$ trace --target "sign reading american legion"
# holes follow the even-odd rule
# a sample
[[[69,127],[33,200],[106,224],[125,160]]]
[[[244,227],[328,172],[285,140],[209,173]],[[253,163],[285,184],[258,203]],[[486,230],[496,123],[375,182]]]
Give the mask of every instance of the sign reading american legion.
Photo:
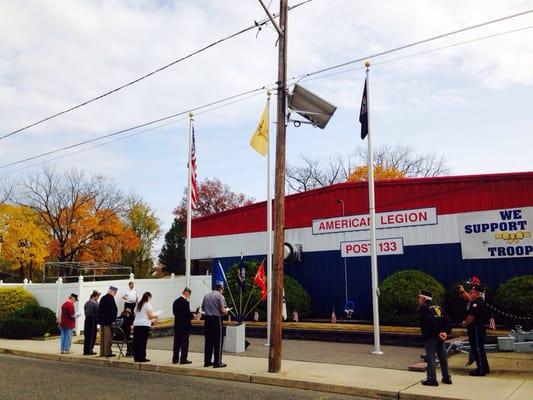
[[[459,214],[458,218],[459,234],[461,242],[462,258],[467,259],[502,258],[519,257],[533,257],[533,239],[532,235],[533,225],[533,207],[516,208],[496,210]]]

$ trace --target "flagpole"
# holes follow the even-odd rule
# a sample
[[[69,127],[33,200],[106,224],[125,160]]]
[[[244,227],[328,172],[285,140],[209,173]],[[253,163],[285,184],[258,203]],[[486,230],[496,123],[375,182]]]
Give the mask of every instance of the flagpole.
[[[191,260],[191,238],[192,216],[191,214],[192,210],[192,137],[193,117],[193,113],[189,113],[189,135],[188,168],[188,183],[187,210],[187,225],[186,230],[187,234],[186,247],[186,285],[190,288]]]
[[[269,135],[267,143],[267,217],[267,288],[268,292],[267,299],[267,339],[266,346],[270,345],[270,328],[271,318],[272,296],[272,204],[271,181],[271,158],[270,143],[271,141],[270,128],[269,124],[267,128],[268,129]],[[269,114],[270,116],[270,100],[271,92],[267,90],[267,105]],[[270,119],[267,123],[270,124]]]
[[[374,350],[371,354],[382,355],[383,353],[380,347],[379,319],[378,286],[377,246],[376,241],[375,210],[374,182],[373,161],[373,155],[371,141],[372,139],[370,117],[370,99],[369,70],[370,62],[365,60],[366,74],[366,96],[368,132],[367,138],[368,144],[368,167],[369,203],[370,222],[371,242],[371,268],[372,290],[373,316],[374,346]]]

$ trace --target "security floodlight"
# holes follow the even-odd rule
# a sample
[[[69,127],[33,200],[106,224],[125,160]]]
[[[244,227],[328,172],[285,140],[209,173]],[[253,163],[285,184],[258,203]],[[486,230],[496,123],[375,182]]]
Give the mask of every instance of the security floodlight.
[[[289,96],[288,106],[290,110],[297,113],[309,121],[313,125],[318,127],[324,129],[337,108],[296,83],[292,92]],[[303,121],[294,121],[298,127]]]

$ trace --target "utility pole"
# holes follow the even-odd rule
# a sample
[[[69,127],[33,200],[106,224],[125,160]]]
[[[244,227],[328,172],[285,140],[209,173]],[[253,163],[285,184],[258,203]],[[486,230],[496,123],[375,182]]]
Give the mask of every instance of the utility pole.
[[[284,281],[284,236],[285,214],[285,178],[286,138],[286,107],[287,85],[287,30],[288,0],[280,0],[279,21],[279,27],[275,22],[262,0],[259,0],[277,31],[279,36],[278,49],[277,111],[276,149],[275,172],[275,199],[274,222],[274,252],[272,286],[272,303],[270,325],[270,338],[268,371],[274,373],[279,372],[281,368],[282,322],[282,301]]]

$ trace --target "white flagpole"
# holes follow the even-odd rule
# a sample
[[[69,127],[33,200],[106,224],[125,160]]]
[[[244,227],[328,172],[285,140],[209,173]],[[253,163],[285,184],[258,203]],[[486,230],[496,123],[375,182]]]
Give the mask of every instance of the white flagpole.
[[[272,204],[271,181],[271,160],[270,153],[271,143],[270,126],[269,124],[268,128],[267,155],[267,294],[267,340],[266,345],[269,345],[270,341],[270,326],[271,318],[272,296],[272,218]],[[268,91],[267,105],[269,112],[269,118],[270,116],[270,98],[271,92]],[[270,124],[270,117],[268,123]]]
[[[186,284],[190,289],[191,262],[191,238],[192,216],[191,214],[192,210],[192,137],[193,115],[192,113],[189,113],[189,133],[188,170],[187,211],[187,225],[186,230],[187,234],[186,243]]]
[[[383,353],[380,347],[379,319],[378,278],[377,251],[376,237],[375,214],[374,178],[373,167],[373,155],[371,142],[372,136],[371,132],[370,113],[370,99],[369,70],[370,62],[365,60],[366,74],[366,92],[368,133],[367,137],[368,145],[368,174],[369,196],[370,229],[371,233],[371,268],[372,290],[373,316],[374,346],[374,350],[371,354],[382,355]]]

